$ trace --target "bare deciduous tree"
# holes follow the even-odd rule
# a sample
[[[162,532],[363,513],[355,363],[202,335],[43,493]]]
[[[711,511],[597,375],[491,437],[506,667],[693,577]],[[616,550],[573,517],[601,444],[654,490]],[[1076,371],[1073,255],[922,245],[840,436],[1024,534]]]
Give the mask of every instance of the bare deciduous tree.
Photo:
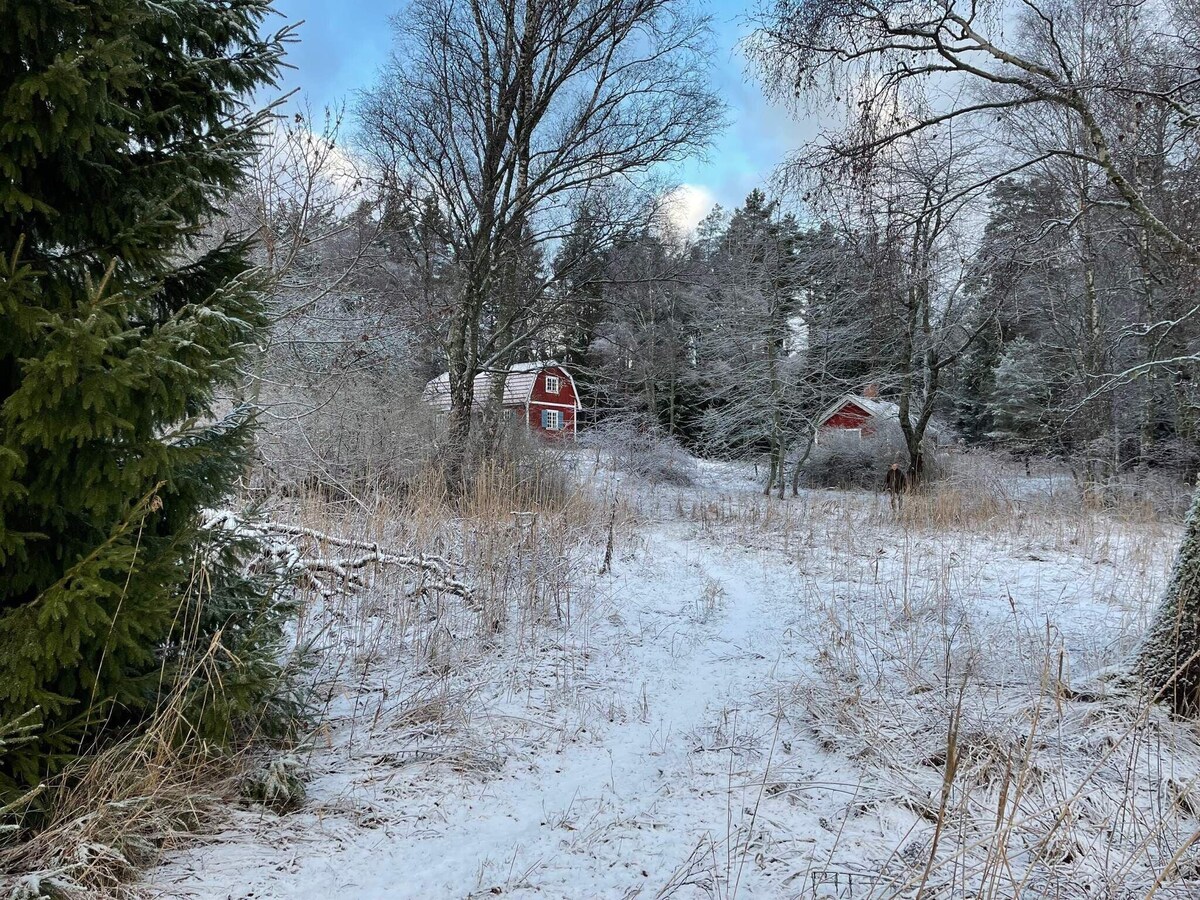
[[[934,413],[944,393],[946,374],[991,320],[995,295],[983,298],[967,289],[972,275],[965,222],[976,193],[976,147],[931,135],[914,135],[892,143],[866,165],[847,167],[817,156],[803,163],[802,177],[819,183],[811,198],[831,215],[868,274],[854,303],[861,313],[859,328],[875,334],[881,343],[873,374],[898,403],[898,418],[908,452],[910,474],[921,475],[922,451]]]
[[[767,74],[769,90],[794,96],[829,90],[849,104],[851,128],[827,142],[827,148],[845,157],[863,160],[909,136],[954,124],[984,127],[993,138],[1001,138],[997,124],[1010,128],[1009,140],[999,139],[996,160],[1004,169],[986,172],[987,182],[1058,156],[1098,168],[1112,187],[1111,196],[1093,198],[1092,203],[1121,205],[1158,241],[1183,258],[1200,262],[1195,235],[1170,224],[1167,210],[1156,208],[1133,161],[1119,151],[1139,119],[1160,111],[1171,125],[1167,141],[1171,153],[1194,153],[1200,125],[1200,82],[1193,76],[1200,49],[1188,35],[1195,30],[1194,10],[1160,1],[1132,5],[1110,0],[1042,0],[1035,2],[940,0],[926,5],[903,0],[780,0],[763,18],[752,51]]]
[[[624,226],[643,209],[659,165],[703,148],[719,124],[721,105],[708,88],[707,20],[691,13],[683,0],[416,0],[397,21],[398,50],[378,85],[363,97],[360,110],[366,146],[382,170],[435,201],[442,213],[461,280],[439,333],[449,370],[451,408],[445,465],[448,485],[458,488],[468,447],[476,374],[502,364],[547,316],[510,299],[511,264],[525,245],[541,246],[567,235],[574,212],[619,183],[640,188],[613,227]]]
[[[751,50],[765,71],[769,89],[792,98],[832,95],[846,102],[848,129],[825,137],[821,148],[830,157],[867,167],[902,142],[949,128],[972,129],[990,142],[993,157],[979,179],[981,185],[1060,162],[1076,169],[1077,199],[1070,221],[1049,224],[1078,230],[1081,237],[1086,324],[1099,347],[1095,217],[1104,214],[1121,218],[1132,231],[1149,311],[1160,303],[1154,281],[1167,277],[1192,285],[1200,258],[1196,184],[1200,114],[1198,16],[1196,4],[1163,0],[1132,4],[1111,0],[843,0],[779,0],[767,8]],[[1131,669],[1143,684],[1181,711],[1200,709],[1200,492],[1199,486],[1169,589]],[[1174,347],[1174,353],[1153,354],[1106,375],[1104,390],[1144,373],[1196,366],[1200,351],[1176,338],[1200,310],[1194,302],[1176,303],[1131,330],[1156,348]]]

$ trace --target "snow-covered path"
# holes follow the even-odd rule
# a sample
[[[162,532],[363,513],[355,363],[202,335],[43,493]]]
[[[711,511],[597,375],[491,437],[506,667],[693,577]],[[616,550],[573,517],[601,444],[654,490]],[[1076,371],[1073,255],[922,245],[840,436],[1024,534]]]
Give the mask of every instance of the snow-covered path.
[[[491,744],[496,766],[423,761],[391,741],[385,714],[366,740],[334,733],[330,747],[313,756],[310,801],[321,809],[278,818],[267,812],[238,813],[234,829],[156,872],[154,883],[165,895],[200,897],[462,897],[491,895],[557,897],[707,896],[714,880],[739,896],[789,896],[802,891],[805,869],[791,863],[810,854],[821,828],[801,805],[790,805],[786,825],[757,814],[767,768],[803,767],[806,748],[778,739],[777,699],[810,660],[789,562],[772,553],[699,541],[688,523],[673,523],[646,534],[641,547],[618,562],[597,615],[572,642],[559,640],[543,648],[542,660],[517,660],[492,696],[477,699],[488,720],[471,722],[476,740]],[[823,754],[821,782],[840,781]],[[848,769],[835,790],[853,789],[854,774]]]

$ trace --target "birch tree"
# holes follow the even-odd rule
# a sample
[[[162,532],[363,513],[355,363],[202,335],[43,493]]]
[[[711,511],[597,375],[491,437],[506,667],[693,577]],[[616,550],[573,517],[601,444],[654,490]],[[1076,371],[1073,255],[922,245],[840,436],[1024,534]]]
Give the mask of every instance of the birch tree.
[[[450,489],[460,489],[471,430],[475,375],[503,366],[514,350],[551,316],[528,302],[509,302],[510,264],[525,241],[544,247],[569,233],[574,211],[620,184],[635,186],[629,204],[616,211],[612,227],[618,231],[644,212],[661,164],[681,159],[705,146],[719,124],[721,105],[706,85],[709,62],[707,20],[691,13],[683,0],[415,0],[396,21],[397,49],[377,85],[363,96],[359,109],[365,145],[380,169],[434,200],[446,220],[446,236],[461,275],[439,336],[449,371],[450,412],[444,469]],[[543,283],[562,271],[539,272]]]
[[[766,9],[753,50],[772,87],[790,98],[845,97],[849,128],[826,136],[820,149],[831,157],[862,164],[915,135],[966,127],[991,137],[994,155],[978,180],[984,184],[1060,160],[1076,166],[1081,176],[1070,227],[1077,228],[1085,245],[1085,263],[1094,258],[1094,218],[1102,212],[1118,215],[1130,228],[1147,263],[1142,274],[1169,273],[1178,284],[1194,284],[1200,253],[1196,182],[1197,139],[1200,135],[1200,80],[1194,75],[1200,59],[1200,15],[1195,4],[1162,2],[1127,4],[1111,0],[939,0],[921,4],[900,0],[780,0]],[[1170,583],[1150,630],[1128,670],[1155,696],[1190,714],[1200,709],[1200,490],[1198,486]],[[1200,346],[1179,338],[1198,313],[1194,301],[1165,309],[1133,329],[1156,346],[1175,348],[1103,374],[1110,389],[1146,372],[1197,368]],[[1146,131],[1154,133],[1149,153],[1125,150],[1129,146],[1146,148]],[[1089,292],[1095,271],[1086,263],[1083,276]]]

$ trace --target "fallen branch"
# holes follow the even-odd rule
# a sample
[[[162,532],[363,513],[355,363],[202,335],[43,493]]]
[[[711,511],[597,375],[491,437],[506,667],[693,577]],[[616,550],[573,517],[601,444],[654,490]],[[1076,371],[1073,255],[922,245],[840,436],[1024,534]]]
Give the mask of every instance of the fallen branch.
[[[275,522],[247,520],[230,510],[208,512],[204,524],[209,529],[219,528],[259,542],[260,552],[246,564],[249,570],[272,571],[300,586],[318,591],[325,597],[370,587],[368,575],[382,567],[395,567],[415,576],[415,581],[406,592],[407,597],[447,594],[458,596],[471,605],[475,602],[474,590],[456,577],[450,563],[441,555],[400,553],[386,548],[377,543],[337,537],[311,528]],[[330,552],[330,547],[351,553]]]

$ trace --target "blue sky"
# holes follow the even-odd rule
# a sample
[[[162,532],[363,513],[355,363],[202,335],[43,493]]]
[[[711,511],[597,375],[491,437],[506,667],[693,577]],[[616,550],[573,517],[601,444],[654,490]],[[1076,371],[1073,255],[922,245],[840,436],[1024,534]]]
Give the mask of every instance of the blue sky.
[[[729,125],[705,159],[688,160],[674,175],[679,183],[691,185],[694,206],[708,206],[710,198],[728,208],[737,207],[752,188],[766,185],[776,165],[814,132],[811,122],[795,120],[766,103],[757,84],[745,70],[745,62],[735,47],[746,31],[744,19],[756,0],[716,0],[706,3],[697,4],[712,17],[717,51],[714,75],[716,88],[729,105]],[[404,0],[276,0],[276,8],[289,21],[305,20],[300,30],[300,43],[292,48],[288,59],[295,68],[286,74],[286,88],[297,88],[315,110],[342,102],[352,104],[354,91],[370,84],[387,57],[393,40],[388,18],[402,7]]]

